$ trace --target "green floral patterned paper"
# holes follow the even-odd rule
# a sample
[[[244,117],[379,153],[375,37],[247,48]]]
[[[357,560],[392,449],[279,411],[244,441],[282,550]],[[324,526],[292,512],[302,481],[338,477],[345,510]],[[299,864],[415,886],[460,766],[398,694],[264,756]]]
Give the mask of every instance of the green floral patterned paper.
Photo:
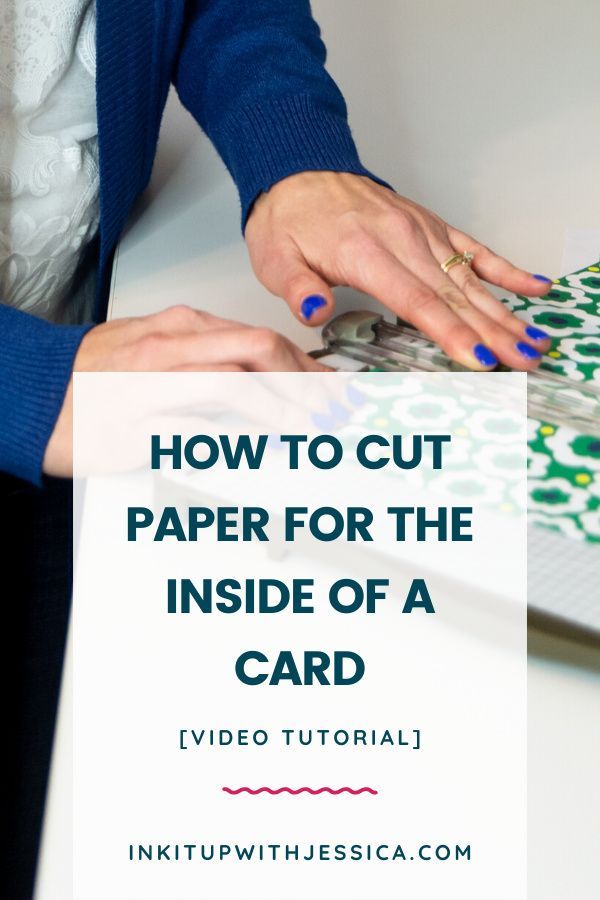
[[[353,412],[350,422],[340,429],[339,436],[349,444],[369,434],[378,433],[385,437],[401,432],[420,434],[439,434],[440,430],[452,435],[452,443],[445,448],[443,473],[426,469],[409,474],[413,485],[419,477],[424,488],[431,484],[465,503],[474,503],[511,517],[525,508],[525,498],[521,483],[523,461],[523,427],[522,414],[518,403],[500,409],[494,395],[484,398],[479,390],[467,391],[463,380],[459,387],[454,383],[452,374],[432,380],[406,379],[404,374],[395,378],[388,372],[384,382],[376,375],[371,379],[364,373],[356,384],[365,402]],[[399,469],[387,475],[401,484],[405,474]]]
[[[374,382],[369,391],[372,401],[353,422],[385,431],[398,421],[426,430],[428,422],[444,423],[453,432],[455,453],[449,477],[456,492],[477,495],[509,513],[513,502],[509,488],[511,463],[514,447],[510,447],[510,422],[505,422],[500,411],[492,410],[486,423],[474,420],[466,409],[454,409],[456,403],[442,380],[436,387],[437,396],[424,401],[416,384],[402,389],[416,394],[390,401]],[[528,520],[576,539],[600,543],[600,439],[552,421],[528,418]],[[540,367],[566,378],[575,385],[587,383],[600,387],[600,262],[555,281],[548,294],[538,300],[513,295],[503,301],[522,318],[546,331],[553,338],[553,347]],[[469,460],[485,454],[485,484],[478,485]],[[506,429],[506,448],[494,449],[499,425]],[[438,347],[440,371],[453,365]],[[410,337],[403,335],[403,346],[410,345]],[[384,369],[394,371],[393,358]],[[425,342],[428,349],[435,353],[435,345]],[[497,479],[490,492],[490,476]],[[419,348],[423,347],[423,336],[418,337]],[[373,365],[371,371],[384,371]],[[490,447],[483,446],[488,439]]]
[[[582,434],[566,426],[530,419],[528,463],[529,483],[529,515],[531,520],[577,539],[600,542],[600,439]],[[544,298],[533,300],[518,296],[505,300],[506,304],[521,317],[546,331],[553,339],[554,343],[549,355],[551,362],[544,361],[543,368],[564,376],[575,382],[597,382],[600,388],[600,262],[554,282],[552,289]]]

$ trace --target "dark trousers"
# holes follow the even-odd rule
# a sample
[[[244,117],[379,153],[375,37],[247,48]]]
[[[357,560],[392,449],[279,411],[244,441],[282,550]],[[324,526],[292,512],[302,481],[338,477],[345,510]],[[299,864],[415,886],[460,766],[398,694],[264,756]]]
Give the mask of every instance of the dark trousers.
[[[70,606],[72,573],[72,482],[48,478],[41,490],[0,473],[0,508],[3,538],[0,544],[2,615],[0,627],[2,706],[2,744],[7,753],[0,775],[0,813],[4,835],[1,846],[0,895],[8,900],[30,900],[33,893],[36,863],[39,847]]]

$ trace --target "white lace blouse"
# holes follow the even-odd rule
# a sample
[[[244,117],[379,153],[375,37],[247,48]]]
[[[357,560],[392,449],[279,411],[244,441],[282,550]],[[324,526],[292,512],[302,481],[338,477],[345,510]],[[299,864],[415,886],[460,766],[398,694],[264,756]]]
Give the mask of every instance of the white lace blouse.
[[[82,305],[89,304],[89,291],[79,291],[79,298],[73,297],[73,283],[83,251],[97,232],[99,215],[99,178],[95,97],[95,5],[93,0],[1,0],[0,9],[0,301],[54,321],[73,322],[86,317]]]

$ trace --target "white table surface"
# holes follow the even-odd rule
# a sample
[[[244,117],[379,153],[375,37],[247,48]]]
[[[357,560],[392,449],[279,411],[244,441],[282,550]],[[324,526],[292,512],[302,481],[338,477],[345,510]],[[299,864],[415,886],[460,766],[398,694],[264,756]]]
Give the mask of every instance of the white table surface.
[[[597,46],[600,12],[597,0],[452,0],[316,0],[313,5],[330,49],[330,68],[343,88],[351,110],[351,122],[365,162],[405,194],[426,205],[524,267],[553,276],[600,255],[599,171],[600,167],[600,57]],[[152,185],[137,209],[120,249],[110,316],[142,315],[181,301],[229,317],[277,328],[308,350],[318,346],[318,335],[293,320],[282,302],[270,297],[252,276],[240,235],[238,199],[219,159],[174,98],[170,99]],[[596,900],[600,893],[599,838],[600,655],[596,651],[534,631],[530,632],[529,725],[530,900]],[[71,831],[70,658],[68,654],[36,900],[66,900],[72,896],[70,878]],[[365,307],[365,298],[346,290],[338,292],[339,309]]]

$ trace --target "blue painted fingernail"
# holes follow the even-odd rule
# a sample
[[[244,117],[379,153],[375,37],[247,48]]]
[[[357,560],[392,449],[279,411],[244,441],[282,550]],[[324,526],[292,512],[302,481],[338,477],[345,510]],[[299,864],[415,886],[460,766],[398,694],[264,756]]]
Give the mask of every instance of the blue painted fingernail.
[[[477,344],[473,349],[473,353],[477,361],[484,367],[492,367],[498,365],[498,359],[494,353],[489,348],[482,344]]]
[[[547,283],[552,283],[552,279],[540,274],[534,274],[533,277],[538,280]]]
[[[331,416],[318,413],[311,414],[311,418],[315,426],[326,434],[336,428],[336,420]]]
[[[315,294],[306,297],[301,304],[301,313],[304,319],[310,320],[315,311],[324,307],[327,305],[327,301],[324,296]]]
[[[527,359],[538,359],[542,356],[536,349],[532,347],[528,344],[524,342],[519,342],[516,344],[516,348],[521,355]]]
[[[357,389],[353,385],[349,384],[346,387],[346,393],[347,397],[351,404],[358,406],[364,405],[366,399],[364,395]]]
[[[549,335],[544,331],[536,327],[532,326],[528,326],[525,330],[526,335],[535,341],[541,340],[545,340],[549,339]]]

